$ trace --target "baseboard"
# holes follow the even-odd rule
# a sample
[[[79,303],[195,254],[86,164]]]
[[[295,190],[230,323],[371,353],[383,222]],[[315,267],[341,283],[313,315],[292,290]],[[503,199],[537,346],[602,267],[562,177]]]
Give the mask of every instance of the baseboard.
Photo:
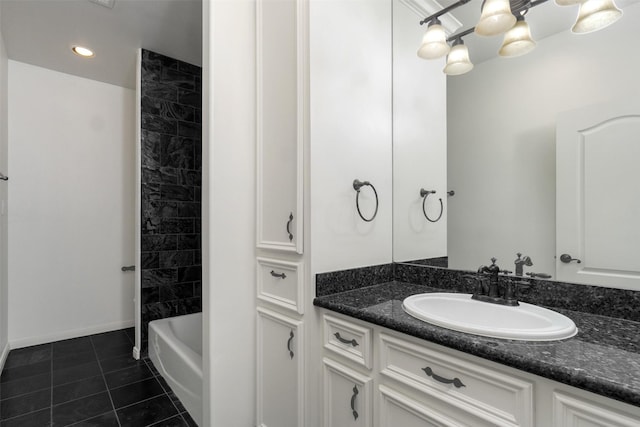
[[[2,351],[0,355],[0,372],[2,371],[11,347],[10,348],[9,342],[7,342],[2,349]]]
[[[116,322],[77,329],[62,331],[40,336],[31,337],[9,340],[9,347],[12,349],[20,348],[52,342],[67,339],[80,337],[95,334],[132,327],[134,326],[134,319],[131,320]]]

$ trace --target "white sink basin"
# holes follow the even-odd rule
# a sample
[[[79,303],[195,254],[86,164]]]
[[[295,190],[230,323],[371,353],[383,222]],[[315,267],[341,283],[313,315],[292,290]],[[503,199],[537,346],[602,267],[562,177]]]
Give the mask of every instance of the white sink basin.
[[[567,317],[557,312],[537,306],[520,302],[519,306],[513,307],[473,300],[471,294],[445,293],[426,293],[410,296],[403,301],[403,308],[409,315],[429,323],[454,330],[482,336],[515,340],[540,341],[551,341],[569,338],[577,334],[577,329],[573,321]]]

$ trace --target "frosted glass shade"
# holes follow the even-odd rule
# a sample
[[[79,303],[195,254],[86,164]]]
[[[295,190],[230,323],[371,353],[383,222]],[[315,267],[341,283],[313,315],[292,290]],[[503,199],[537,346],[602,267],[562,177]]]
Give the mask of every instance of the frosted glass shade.
[[[584,2],[586,0],[555,0],[555,3],[560,6],[569,6],[579,4]]]
[[[486,0],[482,8],[482,11],[480,19],[474,30],[476,34],[483,36],[494,36],[505,32],[511,28],[516,22],[516,18],[511,12],[510,4],[509,0]]]
[[[515,25],[509,30],[505,34],[502,46],[499,50],[499,55],[505,57],[515,57],[523,55],[534,49],[536,45],[535,41],[532,39],[530,29],[527,23],[522,19],[518,19]]]
[[[461,44],[455,44],[451,49],[447,57],[447,63],[443,70],[444,73],[448,75],[458,75],[466,73],[472,70],[474,66],[470,61],[468,49],[464,44],[460,43]]]
[[[439,58],[449,53],[450,47],[447,42],[447,38],[444,29],[440,24],[439,21],[433,21],[429,26],[423,37],[421,45],[417,52],[418,56],[424,59],[434,59]]]
[[[622,10],[618,9],[613,0],[588,0],[580,5],[577,21],[573,27],[571,32],[581,34],[596,31],[606,27],[618,20],[622,15]]]

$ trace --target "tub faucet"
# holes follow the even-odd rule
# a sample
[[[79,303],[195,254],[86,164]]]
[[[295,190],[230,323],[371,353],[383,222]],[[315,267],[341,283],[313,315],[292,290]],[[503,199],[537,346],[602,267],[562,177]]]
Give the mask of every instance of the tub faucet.
[[[514,261],[515,265],[515,275],[518,276],[523,276],[523,265],[530,266],[534,265],[533,264],[531,259],[529,256],[525,256],[521,258],[522,254],[521,253],[517,253],[517,259]]]

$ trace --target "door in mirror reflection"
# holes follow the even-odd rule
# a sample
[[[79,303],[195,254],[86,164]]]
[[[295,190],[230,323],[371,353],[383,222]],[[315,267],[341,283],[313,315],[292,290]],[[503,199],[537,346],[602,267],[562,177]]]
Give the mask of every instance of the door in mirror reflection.
[[[630,99],[607,104],[595,105],[564,113],[559,117],[557,127],[557,147],[556,260],[557,280],[640,290],[640,102]]]

